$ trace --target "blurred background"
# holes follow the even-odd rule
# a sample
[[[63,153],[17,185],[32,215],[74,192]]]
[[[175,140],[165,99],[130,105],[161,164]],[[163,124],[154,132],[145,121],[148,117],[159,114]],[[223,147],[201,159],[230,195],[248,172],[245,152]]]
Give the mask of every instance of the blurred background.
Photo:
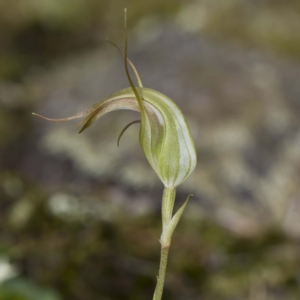
[[[104,117],[80,136],[74,123],[50,123],[32,116],[32,111],[51,117],[66,117],[87,108],[100,99],[128,85],[121,56],[112,46],[105,42],[106,37],[123,47],[123,7],[128,8],[129,55],[136,66],[145,86],[166,94],[181,107],[191,128],[198,154],[198,167],[189,179],[179,187],[176,202],[179,207],[189,193],[194,193],[174,235],[168,267],[164,299],[239,300],[300,299],[300,31],[300,2],[296,0],[224,0],[220,1],[198,0],[105,1],[101,0],[1,0],[0,6],[0,300],[42,300],[151,299],[157,275],[160,251],[159,238],[161,230],[160,210],[162,186],[149,166],[139,146],[138,137],[139,125],[132,126],[122,138],[119,149],[116,144],[118,135],[125,125],[139,116],[133,112],[115,112]]]

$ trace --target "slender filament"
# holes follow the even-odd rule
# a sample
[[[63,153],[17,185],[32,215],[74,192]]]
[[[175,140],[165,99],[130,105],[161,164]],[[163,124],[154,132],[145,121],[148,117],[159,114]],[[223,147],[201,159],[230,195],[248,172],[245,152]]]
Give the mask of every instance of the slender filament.
[[[124,133],[130,126],[134,124],[142,122],[140,120],[136,120],[134,121],[133,121],[126,125],[123,129],[119,135],[117,142],[117,146],[119,147],[119,143],[121,138]]]

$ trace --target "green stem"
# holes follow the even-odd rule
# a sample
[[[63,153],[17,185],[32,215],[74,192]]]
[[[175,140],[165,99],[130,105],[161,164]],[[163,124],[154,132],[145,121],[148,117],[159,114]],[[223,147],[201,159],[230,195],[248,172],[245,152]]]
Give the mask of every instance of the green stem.
[[[170,248],[172,232],[170,232],[170,222],[172,218],[174,202],[175,198],[176,190],[175,188],[169,188],[165,187],[164,189],[162,203],[162,226],[163,224],[161,239],[160,238],[161,248],[161,257],[159,270],[159,274],[157,278],[157,283],[154,294],[153,300],[161,300],[163,292],[165,277],[168,257],[169,249]]]
[[[164,248],[162,246],[161,251],[161,257],[159,270],[159,274],[157,278],[157,283],[154,294],[153,300],[161,300],[163,292],[165,277],[167,264],[169,248],[170,247]]]
[[[172,217],[174,204],[176,192],[176,189],[174,188],[169,188],[165,187],[163,192],[162,203],[162,219],[163,231],[164,231],[166,226],[167,226],[170,221]]]

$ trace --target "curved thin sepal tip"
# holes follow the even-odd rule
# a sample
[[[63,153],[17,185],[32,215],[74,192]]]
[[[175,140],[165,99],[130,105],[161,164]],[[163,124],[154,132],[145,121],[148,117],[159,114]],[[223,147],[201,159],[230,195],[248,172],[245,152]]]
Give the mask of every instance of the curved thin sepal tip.
[[[82,113],[80,113],[70,117],[57,119],[50,118],[40,115],[36,113],[32,112],[32,115],[36,116],[42,119],[52,122],[65,122],[80,118],[81,118],[85,115]]]
[[[119,143],[122,136],[129,127],[134,124],[139,123],[142,121],[140,120],[136,120],[134,121],[133,121],[126,125],[123,129],[119,135],[117,142],[117,146],[119,147]]]
[[[143,87],[142,82],[136,69],[134,65],[131,61],[131,60],[127,58],[127,60],[131,67],[134,73],[139,86],[140,87],[142,88]],[[111,41],[107,38],[106,37],[106,41],[112,45],[112,46],[116,48],[123,57],[125,56],[121,50],[115,43]]]

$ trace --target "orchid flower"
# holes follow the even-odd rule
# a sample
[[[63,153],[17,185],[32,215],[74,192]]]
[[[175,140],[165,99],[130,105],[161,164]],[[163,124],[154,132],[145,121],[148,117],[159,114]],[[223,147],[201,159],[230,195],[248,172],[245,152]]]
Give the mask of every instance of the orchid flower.
[[[125,40],[125,47],[124,60],[126,75],[129,81],[130,87],[118,91],[101,100],[88,109],[70,117],[61,119],[52,119],[33,113],[33,114],[49,121],[58,122],[68,121],[79,118],[84,118],[80,124],[81,126],[80,134],[97,120],[107,113],[117,110],[131,110],[140,112],[141,120],[133,121],[124,128],[119,136],[118,143],[125,130],[131,125],[135,123],[140,123],[139,141],[143,151],[149,163],[164,185],[164,189],[162,203],[162,222],[163,226],[160,240],[161,246],[161,260],[157,285],[154,294],[153,300],[160,300],[162,296],[168,253],[173,232],[186,206],[189,196],[179,210],[173,216],[173,208],[175,197],[176,187],[186,179],[191,174],[195,167],[197,162],[195,146],[190,131],[189,127],[183,114],[179,108],[171,99],[159,92],[148,88],[144,88],[134,64],[127,57],[127,34]],[[135,86],[129,73],[128,64],[130,65],[135,75],[139,87]],[[122,53],[116,45],[111,43],[114,46]]]

